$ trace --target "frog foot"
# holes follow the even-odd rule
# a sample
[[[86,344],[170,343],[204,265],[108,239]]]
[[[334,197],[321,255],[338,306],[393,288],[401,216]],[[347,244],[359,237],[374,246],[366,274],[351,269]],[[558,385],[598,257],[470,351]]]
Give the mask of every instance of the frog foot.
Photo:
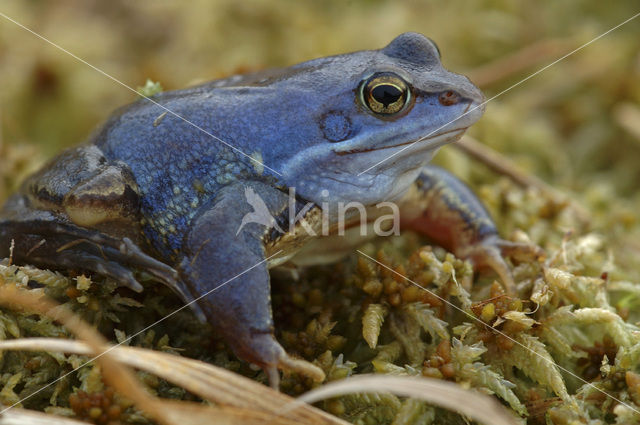
[[[271,333],[261,333],[254,336],[251,342],[251,349],[259,352],[260,361],[256,362],[264,371],[268,378],[270,386],[275,389],[279,389],[280,377],[279,370],[290,372],[295,372],[311,378],[315,382],[321,382],[325,380],[325,373],[317,366],[307,361],[291,357],[275,339]]]
[[[492,235],[456,253],[458,255],[471,261],[475,268],[488,267],[492,269],[499,277],[503,284],[508,295],[512,296],[516,295],[516,285],[510,269],[505,260],[505,257],[510,257],[520,262],[535,261],[539,260],[545,257],[544,250],[536,245],[529,243],[516,242],[508,241]]]
[[[49,211],[29,210],[17,201],[16,216],[13,220],[0,221],[0,241],[14,241],[13,259],[18,262],[59,269],[78,269],[110,278],[136,292],[141,292],[143,287],[135,276],[132,270],[144,271],[176,292],[185,302],[189,302],[196,315],[204,322],[205,317],[197,304],[191,302],[193,298],[184,286],[176,270],[170,266],[146,254],[129,237],[117,238],[91,229],[87,229],[59,220]],[[11,253],[7,252],[9,242],[0,247],[0,258]]]

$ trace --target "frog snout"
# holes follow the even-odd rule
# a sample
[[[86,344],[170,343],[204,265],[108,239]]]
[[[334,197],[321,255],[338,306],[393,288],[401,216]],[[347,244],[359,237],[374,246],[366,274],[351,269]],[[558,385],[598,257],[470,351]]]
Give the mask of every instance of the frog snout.
[[[481,90],[471,83],[469,83],[465,88],[463,96],[476,105],[482,105],[480,110],[484,111],[484,104],[486,99],[484,95]]]
[[[448,107],[462,103],[466,105],[465,114],[472,110],[475,111],[480,115],[484,113],[485,107],[485,99],[482,93],[478,90],[470,96],[463,96],[458,91],[452,90],[446,90],[439,93],[438,98],[438,102],[443,106]]]
[[[438,102],[443,106],[447,107],[463,103],[469,107],[484,113],[484,108],[485,98],[482,92],[465,78],[465,84],[455,87],[445,87],[438,95]]]
[[[461,75],[457,75],[456,84],[449,84],[443,89],[439,96],[439,100],[442,105],[448,106],[447,102],[451,102],[456,96],[447,96],[452,91],[457,97],[456,101],[448,104],[460,103],[461,102],[470,103],[472,108],[481,105],[483,105],[477,109],[484,110],[485,97],[481,90],[477,87],[466,77]]]
[[[483,93],[473,84],[469,83],[469,84],[465,86],[463,90],[456,92],[462,99],[459,99],[458,102],[465,102],[468,106],[465,113],[472,113],[472,115],[477,115],[477,119],[484,113],[486,105],[486,99]],[[441,105],[443,100],[440,100]]]

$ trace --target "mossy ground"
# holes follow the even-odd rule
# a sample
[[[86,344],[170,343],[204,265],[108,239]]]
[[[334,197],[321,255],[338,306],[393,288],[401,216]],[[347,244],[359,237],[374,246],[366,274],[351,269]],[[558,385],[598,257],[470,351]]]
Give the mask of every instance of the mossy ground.
[[[637,423],[640,417],[622,403],[640,410],[639,330],[635,325],[640,318],[640,134],[640,37],[637,23],[632,22],[489,103],[485,116],[469,133],[566,195],[563,199],[520,186],[449,146],[435,160],[468,182],[491,211],[504,237],[518,239],[527,238],[547,250],[547,262],[513,263],[519,297],[509,298],[500,293],[490,273],[475,274],[472,285],[469,265],[411,234],[366,245],[362,251],[469,313],[464,314],[357,253],[335,265],[304,270],[298,282],[286,276],[273,276],[273,304],[278,338],[288,351],[321,365],[332,380],[356,373],[391,373],[439,377],[492,392],[517,413],[529,415],[526,423]],[[481,78],[480,66],[519,51],[522,47],[542,41],[575,48],[637,12],[631,0],[608,5],[595,1],[453,1],[257,2],[212,1],[176,2],[82,2],[69,0],[53,3],[8,1],[4,12],[134,87],[143,85],[148,77],[169,89],[243,70],[285,65],[316,56],[383,45],[400,32],[414,29],[438,41],[446,67]],[[81,141],[112,109],[134,99],[135,95],[5,20],[0,27],[0,77],[2,81],[0,161],[0,201],[6,198],[21,179],[60,149]],[[6,280],[44,292],[73,309],[115,343],[181,306],[181,302],[167,289],[147,281],[143,294],[136,294],[101,278],[11,266],[4,260],[0,273]],[[202,359],[263,381],[265,376],[233,358],[208,327],[198,323],[189,311],[183,311],[131,340],[132,344]],[[323,405],[328,411],[359,423],[464,423],[459,416],[390,395],[360,395],[331,400]],[[126,424],[146,421],[136,410],[104,389],[97,366],[87,366],[24,402],[25,407],[70,414],[91,418],[91,402],[78,402],[78,389],[108,400]],[[0,403],[12,403],[80,364],[85,358],[44,353],[3,352],[0,361]],[[38,316],[3,309],[0,318],[0,337],[70,336],[64,328]],[[528,66],[482,86],[490,98],[562,54],[542,54]],[[139,376],[161,397],[191,399],[187,392],[145,373]],[[283,377],[282,390],[296,395],[310,388],[312,383],[295,374]],[[584,380],[618,398],[618,402],[584,384]],[[471,316],[504,333],[491,332]]]

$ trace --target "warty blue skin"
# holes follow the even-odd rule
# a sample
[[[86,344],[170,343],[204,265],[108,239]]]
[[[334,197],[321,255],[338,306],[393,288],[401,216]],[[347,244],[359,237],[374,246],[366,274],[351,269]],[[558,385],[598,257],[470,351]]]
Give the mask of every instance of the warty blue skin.
[[[465,77],[443,70],[436,47],[422,36],[409,34],[400,37],[380,51],[366,51],[318,59],[273,72],[266,78],[261,75],[215,81],[195,88],[157,95],[154,100],[245,153],[260,158],[260,162],[279,172],[280,176],[265,168],[261,176],[256,171],[256,164],[184,121],[170,114],[158,119],[166,111],[151,103],[141,101],[123,110],[109,121],[93,140],[109,160],[121,160],[131,168],[143,196],[142,211],[150,223],[144,231],[156,244],[162,243],[156,222],[170,214],[177,230],[167,237],[170,250],[179,249],[181,241],[174,235],[182,235],[196,209],[175,210],[196,200],[200,205],[230,182],[248,179],[258,179],[276,187],[295,187],[298,196],[318,204],[327,200],[321,196],[321,190],[328,190],[333,203],[354,201],[369,205],[388,199],[399,190],[398,180],[408,174],[415,174],[430,158],[433,147],[429,141],[424,141],[389,161],[358,177],[360,172],[392,154],[395,149],[386,147],[415,140],[436,130],[440,134],[455,128],[466,128],[480,117],[482,110],[478,109],[450,123],[483,100],[482,95]],[[383,120],[370,113],[356,99],[355,92],[363,78],[382,70],[394,71],[413,84],[416,103],[408,114],[399,119]],[[446,90],[455,90],[465,100],[444,108],[437,97]],[[361,149],[378,151],[340,156],[335,153]],[[198,192],[193,186],[194,179],[202,182],[204,191]],[[179,188],[179,195],[166,189]],[[344,141],[328,141],[327,136]]]
[[[421,34],[405,33],[384,48],[317,59],[286,68],[210,82],[197,87],[155,95],[153,100],[188,120],[190,124],[145,99],[117,111],[84,145],[65,152],[25,182],[19,193],[9,200],[0,214],[0,257],[9,255],[10,240],[15,240],[13,259],[51,267],[81,268],[116,279],[135,290],[143,289],[130,270],[145,270],[170,286],[187,301],[214,290],[194,305],[197,313],[215,326],[239,357],[264,367],[273,386],[278,382],[277,368],[296,369],[322,381],[324,374],[313,365],[289,357],[273,336],[268,268],[292,257],[310,239],[275,234],[263,225],[251,223],[235,235],[244,216],[253,211],[244,194],[248,186],[262,199],[269,213],[286,225],[289,219],[288,188],[295,188],[299,204],[326,205],[333,224],[338,202],[359,202],[368,207],[389,199],[427,208],[416,199],[444,177],[426,172],[424,168],[437,147],[455,140],[482,115],[482,93],[466,78],[443,69],[436,46]],[[449,224],[463,229],[441,243],[481,262],[488,262],[508,281],[510,277],[499,252],[505,245],[482,206],[465,187],[446,184],[439,189],[455,186],[450,195],[462,202],[447,201],[439,207],[449,209]],[[383,115],[370,109],[360,94],[364,82],[381,73],[391,74],[405,81],[411,100],[399,113]],[[408,208],[402,224],[428,235],[437,224],[427,226],[415,208]],[[252,160],[207,135],[203,129],[257,160]],[[402,201],[417,180],[420,186],[411,199]],[[394,157],[361,174],[364,170],[398,152]],[[454,97],[452,102],[442,97],[444,92]],[[276,253],[274,259],[264,260],[269,253]]]

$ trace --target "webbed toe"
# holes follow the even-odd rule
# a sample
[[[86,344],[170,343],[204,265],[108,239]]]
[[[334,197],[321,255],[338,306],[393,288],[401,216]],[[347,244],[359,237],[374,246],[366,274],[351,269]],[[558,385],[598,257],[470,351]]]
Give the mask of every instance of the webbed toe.
[[[280,379],[280,375],[279,370],[290,372],[295,372],[311,378],[316,382],[322,382],[325,378],[325,373],[317,366],[305,360],[291,357],[286,352],[271,333],[259,333],[252,336],[250,340],[246,341],[236,341],[240,344],[235,348],[237,353],[252,362],[260,366],[268,377],[270,386],[278,390]]]
[[[499,277],[505,287],[507,294],[512,295],[516,295],[516,285],[510,268],[505,260],[505,256],[520,262],[533,261],[544,258],[544,250],[534,244],[508,241],[496,236],[489,236],[469,246],[459,250],[458,255],[471,261],[475,268],[488,267],[492,269]]]

